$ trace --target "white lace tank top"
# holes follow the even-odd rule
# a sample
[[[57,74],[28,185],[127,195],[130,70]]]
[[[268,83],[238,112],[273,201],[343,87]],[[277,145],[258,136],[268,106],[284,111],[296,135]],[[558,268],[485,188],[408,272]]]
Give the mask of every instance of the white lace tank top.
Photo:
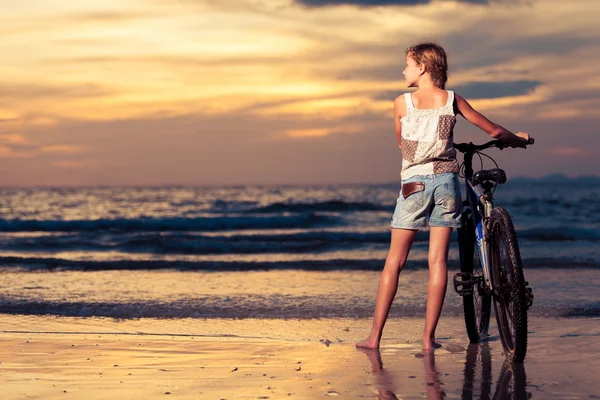
[[[410,93],[405,93],[407,108],[407,114],[401,118],[402,130],[401,140],[402,154],[402,164],[401,179],[404,180],[416,175],[429,175],[449,172],[458,173],[459,167],[456,157],[456,152],[453,146],[453,131],[456,121],[454,110],[454,91],[448,91],[448,100],[444,106],[434,109],[418,109],[414,107]]]

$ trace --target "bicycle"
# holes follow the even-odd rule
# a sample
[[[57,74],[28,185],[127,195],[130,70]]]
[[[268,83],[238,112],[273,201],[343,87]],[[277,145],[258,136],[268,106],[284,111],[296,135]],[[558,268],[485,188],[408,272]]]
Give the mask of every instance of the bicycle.
[[[503,208],[499,206],[493,196],[496,186],[506,182],[506,174],[493,159],[481,151],[494,147],[502,150],[510,145],[498,140],[493,140],[482,145],[462,143],[453,146],[464,155],[463,165],[467,199],[463,202],[462,225],[458,230],[461,271],[455,275],[453,281],[456,292],[463,297],[463,304],[467,334],[471,343],[478,343],[488,335],[492,300],[494,304],[496,319],[503,347],[508,360],[520,363],[524,360],[527,348],[527,311],[533,302],[533,293],[529,283],[525,281],[516,233],[509,213]],[[492,160],[497,168],[473,172],[472,160],[475,153],[479,156],[483,167],[482,155]],[[528,144],[534,144],[534,139],[530,139]]]

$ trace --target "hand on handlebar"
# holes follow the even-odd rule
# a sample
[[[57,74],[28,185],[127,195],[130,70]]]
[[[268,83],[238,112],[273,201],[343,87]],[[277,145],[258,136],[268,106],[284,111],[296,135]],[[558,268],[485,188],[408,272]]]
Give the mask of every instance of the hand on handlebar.
[[[519,132],[515,134],[522,139],[522,143],[518,145],[512,145],[511,147],[515,148],[518,147],[527,148],[525,147],[529,144],[533,144],[533,139],[531,138],[530,137],[528,133],[524,132]]]

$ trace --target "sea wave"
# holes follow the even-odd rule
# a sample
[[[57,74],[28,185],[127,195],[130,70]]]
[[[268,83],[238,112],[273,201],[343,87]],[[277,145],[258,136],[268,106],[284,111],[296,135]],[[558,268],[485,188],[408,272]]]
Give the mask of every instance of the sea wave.
[[[102,251],[137,252],[167,254],[195,254],[199,255],[218,254],[239,254],[319,252],[352,248],[370,244],[388,244],[390,239],[390,232],[382,230],[381,232],[365,232],[313,231],[290,233],[246,234],[242,232],[232,235],[209,235],[198,233],[176,232],[118,233],[109,233],[101,234],[82,232],[48,236],[49,235],[34,237],[28,236],[0,237],[0,248],[6,251],[24,251],[49,252],[83,250],[90,251]],[[417,240],[428,240],[427,235],[421,234]]]
[[[295,213],[318,212],[334,212],[357,211],[393,211],[393,205],[388,206],[366,202],[349,202],[332,200],[328,201],[311,203],[284,203],[278,202],[265,206],[252,208],[246,211],[248,213],[283,213],[290,212]]]
[[[568,228],[562,227],[543,227],[541,228],[533,228],[517,230],[517,236],[524,239],[542,241],[574,241],[578,240],[591,241],[600,241],[600,229],[569,227]]]
[[[0,219],[0,231],[7,232],[25,232],[40,231],[44,232],[113,231],[139,232],[158,231],[209,231],[255,229],[270,229],[305,228],[329,226],[340,222],[336,218],[329,216],[312,213],[297,215],[267,216],[240,216],[236,215],[216,217],[176,218],[150,218],[116,219],[76,220],[50,220]]]
[[[299,225],[322,225],[332,223],[339,225],[344,223],[314,216],[306,220],[280,217],[273,219],[247,221],[227,222],[228,226],[242,226],[255,228],[255,233],[232,229],[226,232],[208,232],[217,229],[193,220],[189,225],[173,222],[167,231],[151,231],[149,229],[158,227],[161,222],[142,223],[141,227],[149,231],[129,231],[125,229],[135,227],[120,223],[120,229],[100,230],[107,225],[90,223],[73,226],[44,225],[44,229],[68,229],[64,232],[38,235],[0,235],[0,249],[4,251],[21,252],[40,252],[81,251],[172,254],[193,254],[200,255],[223,254],[300,253],[317,253],[365,248],[380,248],[390,243],[390,231],[384,227],[380,230],[356,231],[320,228],[302,230]],[[600,231],[595,229],[577,228],[548,228],[517,229],[517,235],[521,242],[600,241]],[[429,241],[429,232],[420,231],[414,241],[423,243]],[[204,232],[189,232],[184,229],[204,229]],[[88,230],[71,231],[67,230],[75,227]],[[451,241],[456,242],[456,232]],[[294,230],[285,231],[293,225]],[[220,218],[217,223],[224,222]]]
[[[317,318],[371,318],[374,306],[372,299],[358,296],[335,296],[247,295],[241,296],[218,296],[191,297],[188,299],[168,302],[152,300],[122,302],[114,301],[84,301],[24,300],[0,295],[0,313],[7,314],[73,316],[80,317],[96,316],[128,319],[133,318],[276,318],[312,319]],[[559,317],[600,317],[600,302],[578,302],[574,304],[545,305],[532,307],[528,312],[528,316]],[[390,311],[390,317],[422,317],[425,312],[425,306],[421,300],[415,300],[393,305]],[[445,304],[443,312],[445,316],[462,316],[464,312],[461,302],[457,298]]]
[[[215,261],[155,260],[71,260],[52,257],[33,257],[1,256],[0,261],[0,268],[35,271],[40,269],[56,271],[69,270],[98,271],[107,270],[150,270],[169,269],[185,271],[241,271],[264,270],[282,270],[287,269],[317,271],[352,270],[379,271],[383,268],[384,259],[331,259],[325,260],[317,259],[309,260],[263,261]],[[568,257],[546,258],[523,258],[524,269],[595,269],[600,268],[600,260],[588,258]],[[409,260],[404,269],[428,269],[428,264],[427,260]],[[459,260],[448,260],[448,268],[452,270],[460,270]]]

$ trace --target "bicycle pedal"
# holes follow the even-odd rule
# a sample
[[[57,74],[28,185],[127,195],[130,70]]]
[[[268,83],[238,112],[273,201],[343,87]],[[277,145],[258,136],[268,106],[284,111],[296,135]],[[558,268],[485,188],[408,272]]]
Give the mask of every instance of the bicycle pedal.
[[[469,295],[473,295],[474,291],[474,281],[471,273],[456,273],[453,278],[453,283],[455,291],[461,296]]]
[[[532,288],[526,287],[526,308],[528,309],[532,306],[534,297],[533,293]]]

